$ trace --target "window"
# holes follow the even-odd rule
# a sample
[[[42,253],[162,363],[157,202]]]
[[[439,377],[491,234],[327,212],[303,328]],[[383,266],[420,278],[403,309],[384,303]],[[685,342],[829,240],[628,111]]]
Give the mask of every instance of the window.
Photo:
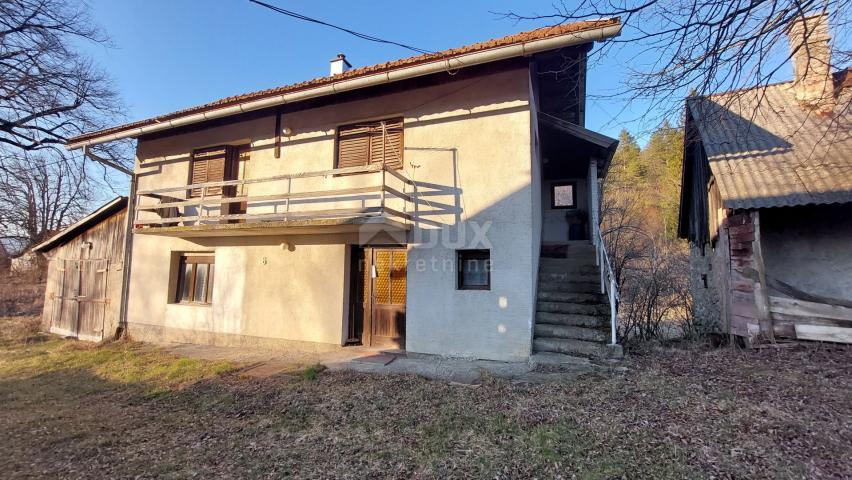
[[[403,152],[403,118],[395,118],[375,121],[365,122],[339,127],[337,135],[337,168],[364,166],[371,164],[382,163],[396,169],[402,168]]]
[[[196,184],[234,179],[236,175],[237,148],[229,146],[212,147],[193,151],[190,172],[190,184]],[[223,195],[223,187],[207,187],[205,196]],[[200,197],[202,193],[202,188],[192,188],[189,193],[189,197]],[[225,194],[233,194],[227,188],[233,189],[233,187],[225,187]]]
[[[490,250],[459,250],[457,263],[458,265],[458,289],[463,290],[490,290],[490,275],[491,271]]]
[[[572,182],[567,182],[563,183],[556,183],[552,185],[551,200],[551,208],[557,209],[562,208],[576,208],[576,184]]]
[[[177,276],[177,284],[175,302],[179,303],[200,304],[210,304],[212,299],[214,268],[214,255],[182,255],[179,260]]]

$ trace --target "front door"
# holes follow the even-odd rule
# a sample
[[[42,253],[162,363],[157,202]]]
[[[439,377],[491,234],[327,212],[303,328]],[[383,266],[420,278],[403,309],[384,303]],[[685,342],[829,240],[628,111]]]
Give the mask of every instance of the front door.
[[[354,293],[356,311],[352,319],[356,329],[360,329],[361,344],[370,346],[405,349],[405,330],[407,275],[407,251],[403,248],[364,248],[356,250],[358,261],[357,283]]]

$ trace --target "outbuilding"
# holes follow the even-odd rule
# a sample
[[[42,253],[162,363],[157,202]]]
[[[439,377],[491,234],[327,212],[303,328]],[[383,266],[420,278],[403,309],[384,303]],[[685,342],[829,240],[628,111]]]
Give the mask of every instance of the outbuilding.
[[[127,228],[127,197],[117,197],[99,208],[89,215],[32,249],[44,255],[48,261],[47,280],[43,313],[44,328],[50,332],[83,340],[98,341],[117,335],[119,331],[125,278],[125,243]]]

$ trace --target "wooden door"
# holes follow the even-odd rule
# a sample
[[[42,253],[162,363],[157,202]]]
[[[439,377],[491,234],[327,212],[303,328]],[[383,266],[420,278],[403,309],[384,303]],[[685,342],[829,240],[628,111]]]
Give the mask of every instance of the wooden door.
[[[371,272],[372,308],[370,318],[371,322],[370,328],[371,346],[391,347],[405,349],[406,280],[407,271],[406,264],[406,249],[381,249],[377,248],[372,250],[372,268]]]
[[[79,294],[80,276],[80,261],[76,260],[57,260],[57,267],[60,274],[60,284],[58,290],[58,295],[54,296],[55,313],[51,325],[51,331],[58,334],[68,336],[76,336],[78,312],[78,305],[77,298]]]
[[[366,248],[358,250],[358,262],[357,281],[353,292],[355,312],[350,320],[356,327],[361,324],[361,339],[362,345],[405,349],[405,326],[407,283],[407,251],[403,248]]]
[[[106,295],[108,268],[108,260],[104,259],[80,260],[80,292],[78,296],[78,303],[77,336],[81,339],[95,341],[99,341],[103,339],[105,312],[107,300]]]
[[[58,281],[57,290],[58,294],[54,294],[50,325],[52,333],[94,341],[102,341],[105,315],[108,260],[99,259],[97,260],[57,260],[55,265]]]

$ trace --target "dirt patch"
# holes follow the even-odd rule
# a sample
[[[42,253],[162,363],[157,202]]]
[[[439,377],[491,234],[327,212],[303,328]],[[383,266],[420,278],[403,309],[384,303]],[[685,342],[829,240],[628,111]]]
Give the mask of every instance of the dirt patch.
[[[239,370],[202,361],[180,367],[185,360],[148,346],[125,342],[88,348],[68,347],[79,343],[51,340],[41,344],[9,344],[0,349],[0,422],[5,428],[0,440],[0,470],[8,477],[201,477],[238,478],[296,476],[303,478],[575,477],[580,478],[843,478],[852,473],[852,462],[847,454],[852,440],[852,354],[849,349],[809,348],[767,352],[690,349],[655,350],[633,358],[625,375],[583,377],[570,384],[518,385],[489,378],[476,389],[410,376],[318,371],[256,379],[241,375]]]

